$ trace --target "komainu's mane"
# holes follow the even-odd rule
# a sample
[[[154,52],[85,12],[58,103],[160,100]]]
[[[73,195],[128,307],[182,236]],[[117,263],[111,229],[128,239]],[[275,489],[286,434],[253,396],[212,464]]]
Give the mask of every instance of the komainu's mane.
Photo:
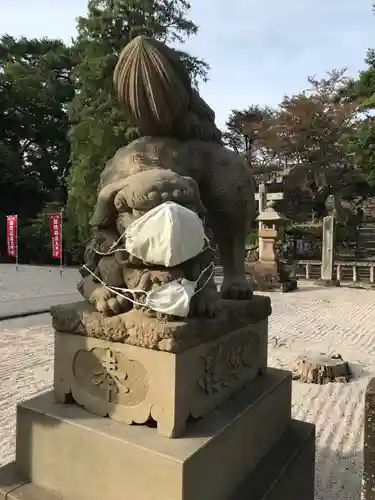
[[[221,133],[215,124],[215,113],[200,96],[197,90],[192,88],[191,81],[187,72],[176,52],[165,45],[147,36],[142,35],[136,37],[126,45],[119,57],[113,76],[114,84],[119,100],[126,109],[128,114],[139,128],[142,136],[162,136],[176,138],[180,140],[196,139],[221,143]]]

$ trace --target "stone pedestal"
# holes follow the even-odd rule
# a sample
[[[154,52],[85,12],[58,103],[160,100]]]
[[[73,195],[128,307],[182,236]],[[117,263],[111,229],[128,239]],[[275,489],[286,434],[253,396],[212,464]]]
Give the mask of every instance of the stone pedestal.
[[[290,277],[289,273],[280,261],[266,262],[259,260],[254,262],[246,262],[245,267],[248,278],[251,282],[254,290],[261,291],[276,291],[287,292],[297,290],[297,279]]]
[[[320,279],[322,278],[315,280],[315,284],[316,284],[323,287],[339,287],[341,286],[339,281],[334,279],[330,280]]]
[[[259,240],[262,240],[262,251],[259,252],[259,260],[265,263],[275,263],[277,258],[276,251],[276,244],[277,240],[278,232],[275,228],[271,227],[263,227],[259,232]]]
[[[213,320],[217,326],[196,332],[195,341],[183,337],[193,323],[162,323],[150,318],[144,320],[150,331],[148,341],[154,348],[131,345],[123,340],[140,343],[145,334],[131,332],[132,320],[128,313],[121,318],[100,318],[86,306],[69,306],[53,311],[55,329],[63,327],[71,331],[56,331],[54,389],[17,406],[16,461],[0,470],[0,497],[24,500],[124,500],[258,500],[313,500],[314,482],[314,426],[291,420],[291,373],[267,368],[267,328],[270,306],[268,297],[258,297],[247,303],[223,301],[221,319]],[[122,334],[112,327],[122,323]],[[209,340],[197,342],[203,336]]]
[[[72,397],[74,401],[96,415],[107,416],[124,423],[146,423],[151,417],[157,424],[158,432],[168,437],[177,437],[183,434],[187,419],[191,416],[195,418],[202,417],[224,402],[246,384],[265,371],[267,366],[267,319],[255,325],[250,325],[231,332],[223,338],[196,346],[177,354],[159,351],[70,334],[56,333],[55,340],[55,369],[54,388],[56,400],[63,403]]]

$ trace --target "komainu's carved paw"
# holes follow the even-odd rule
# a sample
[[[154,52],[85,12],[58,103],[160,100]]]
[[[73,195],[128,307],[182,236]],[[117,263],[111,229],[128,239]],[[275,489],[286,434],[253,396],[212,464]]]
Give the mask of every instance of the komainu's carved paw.
[[[193,297],[190,304],[190,308],[189,315],[196,317],[213,317],[217,315],[219,302],[220,297],[216,290],[212,289],[204,289]]]
[[[239,300],[249,300],[253,297],[253,292],[252,288],[250,284],[246,279],[232,280],[224,280],[221,290],[222,297],[226,299]]]
[[[93,304],[97,311],[105,315],[110,316],[119,314],[125,312],[129,311],[132,307],[132,303],[123,297],[116,294],[106,288],[103,286],[97,288],[92,294],[89,301]]]

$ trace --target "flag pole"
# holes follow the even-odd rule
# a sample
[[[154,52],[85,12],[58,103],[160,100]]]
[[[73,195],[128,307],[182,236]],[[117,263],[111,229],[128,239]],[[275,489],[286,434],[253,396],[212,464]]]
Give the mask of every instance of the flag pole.
[[[15,215],[16,221],[16,271],[19,271],[19,260],[18,243],[18,215]]]

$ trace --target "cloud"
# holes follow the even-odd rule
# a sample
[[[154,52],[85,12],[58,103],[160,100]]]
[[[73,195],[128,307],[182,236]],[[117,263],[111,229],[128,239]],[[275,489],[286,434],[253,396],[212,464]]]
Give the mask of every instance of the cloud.
[[[191,0],[192,6],[191,17],[200,27],[199,35],[190,39],[186,44],[186,50],[205,59],[211,66],[209,82],[201,86],[202,95],[216,112],[219,126],[223,126],[232,108],[244,108],[252,104],[263,104],[276,105],[284,95],[300,91],[307,85],[307,76],[314,74],[319,76],[334,68],[348,67],[349,74],[354,74],[364,67],[364,58],[367,48],[372,46],[375,18],[371,13],[371,1],[347,0],[289,0],[285,1],[275,0]],[[1,13],[0,20],[0,32],[17,36],[61,38],[68,43],[75,34],[75,18],[86,12],[87,0],[0,0]]]

